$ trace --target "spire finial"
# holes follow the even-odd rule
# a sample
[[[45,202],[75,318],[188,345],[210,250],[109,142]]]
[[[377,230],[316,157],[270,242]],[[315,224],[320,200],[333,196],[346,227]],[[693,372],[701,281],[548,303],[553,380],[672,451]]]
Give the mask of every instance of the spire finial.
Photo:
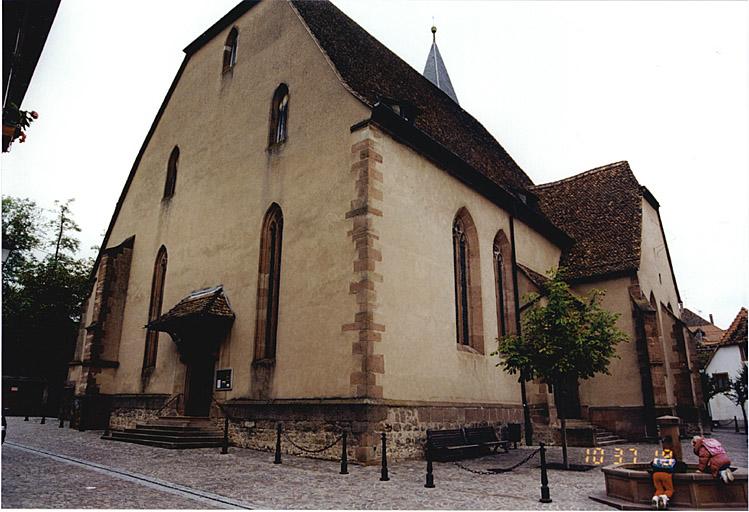
[[[436,33],[437,29],[434,20],[434,16],[433,19],[433,26],[431,27],[431,31],[433,35],[433,43],[436,43]]]

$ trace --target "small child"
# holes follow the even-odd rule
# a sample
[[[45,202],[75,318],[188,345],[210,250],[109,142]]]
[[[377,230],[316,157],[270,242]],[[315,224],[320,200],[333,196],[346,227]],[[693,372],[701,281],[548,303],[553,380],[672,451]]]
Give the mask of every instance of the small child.
[[[693,450],[695,454],[699,457],[698,470],[705,473],[708,469],[714,478],[720,477],[723,482],[727,484],[735,480],[730,468],[731,462],[725,450],[719,441],[713,438],[704,438],[700,436],[694,436],[692,440]]]
[[[665,510],[674,492],[673,481],[673,475],[676,465],[676,460],[672,458],[656,458],[651,462],[653,484],[655,488],[655,492],[651,500],[654,507],[659,510]]]

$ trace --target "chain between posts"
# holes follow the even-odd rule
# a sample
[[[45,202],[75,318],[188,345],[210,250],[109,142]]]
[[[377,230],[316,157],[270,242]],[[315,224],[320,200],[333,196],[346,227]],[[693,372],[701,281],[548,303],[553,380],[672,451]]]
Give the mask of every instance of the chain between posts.
[[[320,453],[333,447],[339,443],[343,438],[343,434],[340,435],[331,443],[322,448],[316,449],[308,449],[301,446],[297,444],[292,440],[289,437],[285,431],[281,431],[282,435],[286,441],[287,441],[293,446],[303,452],[315,454]]]
[[[542,450],[540,448],[535,450],[530,454],[520,461],[512,466],[508,468],[492,468],[488,470],[476,470],[466,467],[455,460],[454,465],[463,470],[474,474],[483,475],[492,475],[512,471],[516,469],[527,462],[531,459]]]

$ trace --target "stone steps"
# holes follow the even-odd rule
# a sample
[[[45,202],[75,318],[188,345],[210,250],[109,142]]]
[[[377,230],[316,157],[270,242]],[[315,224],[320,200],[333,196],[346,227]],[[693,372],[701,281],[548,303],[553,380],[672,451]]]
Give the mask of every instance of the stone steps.
[[[136,428],[129,428],[111,431],[111,435],[102,439],[139,444],[172,449],[183,449],[217,447],[222,446],[223,440],[223,431],[216,428],[214,424],[209,418],[201,417],[180,417],[171,416],[161,418],[142,424],[136,424]]]
[[[106,439],[113,441],[118,441],[164,448],[171,449],[188,449],[199,448],[222,447],[222,441],[205,441],[205,440],[198,442],[173,442],[144,439],[139,439],[125,438],[113,435],[112,437]]]
[[[617,444],[625,443],[628,441],[622,438],[615,434],[603,428],[598,426],[594,426],[595,444],[597,446],[607,446]]]

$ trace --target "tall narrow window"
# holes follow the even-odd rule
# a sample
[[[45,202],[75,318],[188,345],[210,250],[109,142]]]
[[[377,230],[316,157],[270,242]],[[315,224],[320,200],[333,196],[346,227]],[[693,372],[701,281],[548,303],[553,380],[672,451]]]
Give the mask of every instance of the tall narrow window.
[[[275,202],[269,209],[264,218],[261,235],[257,303],[257,312],[255,342],[255,360],[268,360],[275,359],[279,304],[280,275],[283,223],[283,218],[281,209]]]
[[[481,307],[481,295],[479,281],[479,270],[478,241],[475,227],[469,214],[465,209],[461,209],[455,219],[453,225],[453,239],[455,286],[456,324],[456,339],[459,346],[470,347],[483,354],[483,333]]]
[[[498,247],[494,246],[494,254],[495,272],[497,292],[497,311],[499,332],[500,336],[504,336],[507,334],[506,321],[506,307],[504,279],[503,261],[503,257]]]
[[[499,336],[503,336],[513,331],[512,322],[514,318],[514,302],[512,294],[511,263],[511,248],[508,240],[503,231],[499,231],[495,237],[493,247],[493,260],[494,266],[498,332]]]
[[[163,294],[167,264],[167,249],[162,245],[158,252],[154,268],[148,314],[148,322],[155,320],[161,315],[161,311],[163,299]],[[158,331],[148,329],[146,338],[143,367],[145,369],[154,368],[156,364],[156,360],[158,343]]]
[[[273,97],[271,108],[269,139],[269,146],[277,145],[283,142],[287,139],[288,111],[289,103],[289,94],[287,84],[280,84],[276,90]]]
[[[177,170],[179,158],[179,150],[178,146],[175,146],[172,151],[168,160],[166,177],[163,198],[166,199],[172,197],[175,191],[177,175]]]
[[[237,60],[237,47],[238,31],[235,26],[230,32],[227,37],[224,48],[223,57],[223,71],[224,73],[233,68]]]

